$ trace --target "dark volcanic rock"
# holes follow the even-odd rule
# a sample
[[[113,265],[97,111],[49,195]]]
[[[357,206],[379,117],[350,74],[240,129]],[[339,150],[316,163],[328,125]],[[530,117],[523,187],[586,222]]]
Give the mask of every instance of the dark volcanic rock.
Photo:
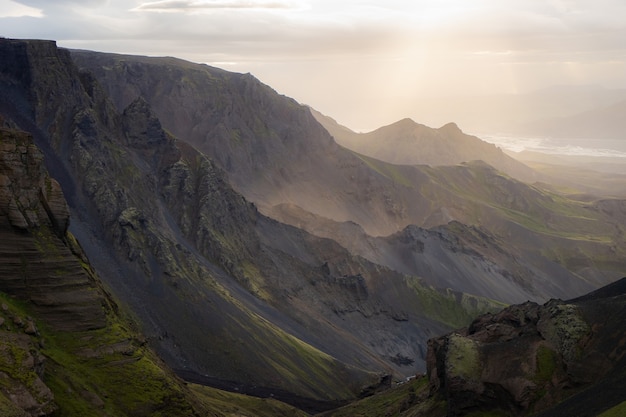
[[[404,376],[424,367],[422,341],[451,327],[444,318],[430,318],[422,303],[440,300],[459,308],[464,321],[468,313],[456,303],[456,298],[423,286],[418,279],[404,276],[354,256],[334,242],[315,237],[260,215],[256,206],[237,193],[218,164],[165,131],[151,101],[135,96],[124,102],[123,113],[117,110],[91,73],[82,72],[66,59],[66,51],[54,57],[54,44],[8,41],[4,52],[25,50],[24,71],[29,74],[28,81],[14,80],[9,72],[0,84],[0,103],[7,108],[6,119],[31,132],[44,152],[49,167],[65,175],[59,176],[73,215],[71,230],[79,237],[98,272],[117,295],[129,304],[141,322],[149,342],[173,368],[226,380],[241,381],[270,390],[288,390],[297,395],[325,401],[352,399],[383,372]],[[241,114],[250,115],[248,101],[264,104],[281,125],[276,149],[301,147],[293,128],[312,123],[311,128],[326,138],[328,147],[339,149],[306,110],[285,99],[267,103],[268,90],[250,76],[237,76],[227,88],[233,88],[231,123],[239,124]],[[263,137],[255,137],[242,127],[242,135],[257,142],[237,145],[236,134],[229,146],[238,147],[237,158],[247,156],[256,163],[242,166],[242,173],[258,172],[265,164],[277,168],[260,147]],[[147,69],[131,63],[121,66],[135,75]],[[26,109],[10,106],[12,96],[24,103]],[[33,100],[45,94],[50,100]],[[173,111],[191,110],[183,105]]]
[[[247,75],[236,74],[166,58],[154,59],[75,52],[76,61],[95,72],[79,71],[65,51],[57,51],[54,43],[0,40],[2,56],[21,62],[23,73],[17,74],[9,64],[0,80],[0,109],[10,123],[30,131],[46,157],[46,163],[64,189],[73,217],[70,226],[110,288],[131,307],[144,329],[148,341],[171,366],[181,371],[283,391],[325,402],[351,399],[383,374],[406,376],[423,369],[423,341],[468,322],[468,311],[491,310],[492,302],[450,290],[435,290],[416,277],[399,273],[352,254],[341,245],[263,216],[251,201],[261,201],[264,209],[292,197],[314,212],[325,212],[343,220],[356,216],[375,231],[396,231],[410,220],[440,224],[461,216],[487,219],[499,230],[515,230],[509,238],[530,245],[539,263],[551,264],[533,242],[537,234],[521,226],[522,210],[531,210],[543,230],[543,206],[553,203],[547,195],[503,176],[483,163],[437,169],[393,166],[353,154],[337,145],[306,109]],[[468,263],[503,247],[501,237],[451,223],[430,235],[466,256]],[[571,272],[555,268],[561,275],[542,274],[541,278],[562,290],[588,284]],[[17,234],[33,215],[7,197],[7,222]],[[419,232],[398,237],[409,251],[428,253],[429,245],[419,245]],[[49,229],[63,231],[62,214],[50,192],[45,201],[59,224]],[[569,216],[550,216],[550,222],[570,222]],[[498,263],[491,259],[471,265],[494,267]],[[608,226],[591,218],[594,230]],[[511,255],[526,256],[526,247]],[[589,214],[575,211],[577,220]],[[501,211],[512,217],[494,216]]]
[[[403,163],[430,162],[453,164],[449,166],[395,165],[350,151],[338,145],[313,116],[310,109],[280,95],[249,74],[239,74],[171,58],[153,58],[80,51],[70,52],[78,66],[92,72],[120,111],[140,97],[149,104],[165,129],[211,158],[215,165],[226,172],[228,182],[264,214],[322,237],[334,239],[353,253],[406,274],[422,276],[435,286],[448,287],[507,302],[536,301],[577,296],[619,278],[624,268],[624,234],[618,216],[565,199],[513,178],[532,179],[534,173],[493,146],[463,133],[454,123],[433,130],[406,119],[377,133],[382,136],[396,132],[412,151],[400,151],[400,156],[417,158]],[[413,225],[437,229],[422,255],[393,239],[384,242],[379,236],[400,234]],[[458,260],[449,249],[474,251]],[[373,141],[392,153],[397,147],[387,145],[382,139]],[[362,232],[347,231],[343,224],[358,225]],[[468,225],[467,230],[448,224],[452,223]],[[482,237],[489,239],[480,247]]]
[[[510,307],[496,314],[490,314],[479,317],[466,329],[429,341],[428,366],[431,394],[446,397],[449,416],[460,416],[475,412],[501,411],[511,415],[529,415],[545,409],[545,415],[593,415],[616,405],[623,400],[614,388],[595,399],[590,398],[590,392],[598,392],[608,385],[624,387],[626,376],[624,372],[624,330],[622,325],[625,319],[626,294],[622,280],[620,284],[615,284],[585,297],[567,302],[554,299],[541,306],[531,302]]]
[[[69,220],[69,210],[58,183],[48,175],[43,165],[43,155],[26,133],[13,130],[0,129],[0,237],[0,290],[30,301],[45,315],[48,324],[58,329],[77,330],[103,327],[105,323],[102,296],[94,290],[95,285],[88,271],[82,266],[77,257],[82,251],[67,231]]]

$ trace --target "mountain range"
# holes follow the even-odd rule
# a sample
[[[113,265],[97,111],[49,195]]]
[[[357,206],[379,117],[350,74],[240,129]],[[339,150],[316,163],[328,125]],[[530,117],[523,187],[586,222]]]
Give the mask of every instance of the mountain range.
[[[369,236],[388,236],[413,225],[425,228],[444,226],[453,221],[494,232],[515,259],[532,260],[531,264],[506,268],[514,277],[501,277],[500,282],[538,280],[552,282],[563,277],[568,294],[541,289],[544,299],[552,296],[571,297],[620,277],[619,268],[612,272],[599,265],[597,269],[562,267],[569,257],[584,265],[586,258],[613,260],[612,250],[603,243],[605,235],[612,236],[621,228],[610,219],[602,219],[604,211],[593,207],[597,204],[571,200],[506,175],[486,164],[458,154],[455,161],[464,164],[440,166],[451,163],[442,151],[440,165],[394,165],[339,146],[332,135],[317,122],[308,108],[276,93],[247,74],[233,74],[206,66],[168,58],[131,57],[74,50],[72,56],[76,63],[93,73],[120,110],[127,105],[130,97],[140,95],[147,100],[166,130],[187,141],[218,164],[226,173],[234,188],[266,215],[326,238],[341,239],[334,234],[339,228],[330,228],[331,234],[319,234],[317,224],[326,221],[357,223]],[[532,176],[530,169],[503,154],[500,150],[454,128],[439,133],[452,148],[468,149],[481,146],[486,157],[526,176]],[[443,276],[421,273],[427,269],[417,265],[412,272],[436,284]],[[524,291],[509,292],[508,302],[536,298]],[[549,253],[553,247],[568,248],[563,256]],[[484,277],[483,265],[473,269],[477,276]],[[411,154],[422,154],[417,146]],[[399,125],[415,125],[408,120]],[[492,297],[493,293],[478,293]]]
[[[471,161],[480,160],[502,172],[521,181],[530,182],[536,181],[538,176],[533,170],[504,153],[501,149],[474,136],[463,133],[455,123],[449,123],[437,129],[417,123],[410,119],[403,119],[391,125],[385,126],[368,133],[357,133],[339,124],[330,118],[312,110],[314,116],[335,139],[340,145],[364,155],[398,165],[425,165],[438,166],[455,165]]]
[[[323,416],[373,416],[392,415],[417,417],[470,416],[535,416],[540,417],[595,416],[606,417],[623,415],[626,408],[624,390],[626,383],[626,372],[623,323],[625,319],[626,282],[625,278],[610,285],[579,298],[567,301],[552,300],[542,305],[530,302],[509,307],[495,314],[480,316],[467,327],[429,341],[428,372],[387,391],[325,414]]]
[[[417,97],[412,108],[412,114],[424,114],[430,124],[442,125],[452,121],[466,131],[488,134],[507,134],[567,137],[574,132],[574,138],[581,137],[573,128],[574,125],[589,125],[587,133],[592,133],[588,138],[623,138],[608,120],[616,120],[610,116],[611,108],[626,100],[626,90],[618,88],[606,88],[601,85],[553,85],[533,91],[495,94],[451,95],[444,97]],[[551,126],[549,130],[545,129],[547,120]],[[563,122],[569,121],[573,122],[572,126]],[[603,112],[606,116],[599,117]]]
[[[606,138],[626,141],[626,136],[624,132],[626,128],[626,123],[623,116],[626,111],[626,99],[612,104],[571,115],[554,118],[542,119],[520,126],[520,131],[530,134],[561,138],[583,138],[593,143],[594,139],[604,139]]]
[[[148,365],[164,388],[137,405],[134,415],[151,415],[169,394],[179,399],[171,416],[216,407],[206,402],[207,393],[190,392],[168,368],[189,381],[258,394],[263,392],[312,412],[332,408],[387,387],[390,381],[426,371],[426,341],[467,324],[479,313],[495,313],[509,303],[576,297],[622,277],[625,261],[623,228],[626,206],[620,199],[575,200],[532,182],[532,170],[451,124],[435,131],[406,120],[377,134],[380,139],[422,130],[457,153],[456,160],[386,161],[337,144],[339,133],[314,117],[311,109],[277,93],[248,74],[237,74],[172,58],[151,58],[59,49],[54,42],[0,39],[0,107],[3,148],[9,157],[3,167],[4,259],[13,259],[0,282],[11,316],[53,317],[59,309],[59,321],[43,324],[60,352],[39,351],[56,365],[47,372],[35,372],[54,398],[41,407],[59,407],[69,415],[80,415],[78,405],[121,416],[128,403],[113,404],[115,382],[107,380],[100,389],[78,377],[81,362],[105,358],[137,375],[147,371],[133,364]],[[47,300],[36,288],[50,288],[49,280],[62,288],[58,299]],[[467,149],[482,145],[494,159],[482,162]],[[76,315],[88,323],[85,328],[61,328]],[[22,172],[38,172],[28,183]],[[65,366],[62,357],[78,357]],[[28,249],[15,251],[22,240]],[[31,276],[40,281],[25,286]],[[139,381],[128,390],[143,388]]]

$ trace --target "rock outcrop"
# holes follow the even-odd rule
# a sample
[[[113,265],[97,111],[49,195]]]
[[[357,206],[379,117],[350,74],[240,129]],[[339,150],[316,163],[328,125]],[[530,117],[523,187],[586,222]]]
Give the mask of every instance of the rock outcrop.
[[[211,381],[231,381],[326,404],[353,399],[387,373],[405,377],[424,369],[424,341],[469,321],[468,315],[493,309],[493,302],[450,290],[436,290],[417,277],[397,272],[351,253],[339,244],[264,216],[252,201],[262,201],[265,206],[291,195],[319,210],[342,206],[340,217],[349,218],[354,213],[375,229],[394,231],[408,219],[487,218],[491,227],[511,234],[495,236],[453,223],[433,237],[444,237],[451,247],[471,254],[489,236],[484,254],[504,248],[510,239],[527,245],[512,251],[515,256],[532,260],[529,274],[504,278],[533,286],[537,276],[560,290],[592,285],[552,261],[572,255],[569,249],[546,256],[536,244],[535,237],[562,245],[564,225],[575,221],[594,233],[615,232],[604,212],[590,214],[586,207],[556,204],[549,195],[512,180],[481,163],[437,169],[394,166],[353,154],[337,145],[306,109],[247,75],[233,74],[172,59],[155,59],[72,52],[83,68],[79,70],[66,50],[58,50],[53,42],[0,40],[0,56],[19,63],[20,72],[4,61],[0,66],[0,109],[10,124],[31,132],[50,172],[61,184],[73,217],[69,230],[77,236],[94,266],[115,294],[131,307],[150,345],[180,374]],[[116,342],[111,352],[122,365],[149,354],[144,345],[130,337],[131,343]],[[397,239],[412,251],[427,247],[410,231]],[[578,241],[593,256],[593,249],[609,250],[605,240]],[[82,352],[91,357],[107,351],[79,338]],[[53,217],[62,219],[52,193],[44,193]],[[123,368],[109,377],[132,378],[132,368]],[[95,391],[93,385],[84,380],[75,382],[87,392]],[[9,196],[6,223],[15,234],[22,229],[9,223]],[[16,206],[25,223],[33,214]],[[49,216],[49,230],[62,230],[63,222],[55,226]],[[69,237],[57,237],[58,242],[74,247]],[[559,212],[544,209],[551,204],[566,208]]]
[[[49,415],[59,408],[54,401],[54,394],[44,382],[44,371],[47,358],[41,352],[40,347],[44,342],[32,318],[27,316],[23,316],[21,312],[14,310],[4,300],[0,306],[0,376],[2,383],[0,390],[0,414],[4,416],[42,416]]]
[[[422,276],[435,286],[448,287],[508,302],[534,301],[543,302],[550,298],[571,298],[618,279],[624,269],[613,261],[625,259],[622,227],[607,213],[514,179],[534,180],[532,171],[493,146],[463,133],[453,123],[433,130],[407,119],[373,133],[372,142],[392,153],[399,146],[386,146],[384,139],[400,138],[406,145],[395,162],[453,164],[449,166],[397,165],[350,151],[335,142],[331,134],[318,123],[309,109],[279,94],[249,74],[239,74],[171,58],[154,58],[97,53],[88,51],[71,51],[71,56],[79,67],[92,72],[120,112],[140,96],[146,101],[165,129],[202,152],[227,174],[229,184],[264,214],[318,236],[335,240],[355,254],[403,273]],[[453,271],[446,271],[448,242],[433,240],[422,260],[409,254],[393,237],[385,242],[375,237],[402,234],[406,228],[416,226],[453,235],[458,232],[447,226],[451,222],[482,228],[490,238],[485,248],[469,242],[477,257],[457,262]],[[356,224],[363,230],[361,234],[344,236],[344,224]],[[355,135],[359,141],[369,135]]]
[[[531,415],[545,410],[545,415],[593,415],[616,405],[624,399],[615,393],[626,384],[624,370],[626,351],[623,343],[626,338],[622,324],[625,318],[626,294],[623,278],[620,284],[612,285],[602,292],[572,301],[552,300],[543,305],[530,302],[510,307],[498,313],[480,316],[467,328],[429,341],[428,362],[428,375],[431,395],[446,399],[448,416],[460,416],[478,412],[501,413],[512,416]],[[600,394],[609,385],[612,390]],[[599,396],[594,400],[592,392]]]
[[[626,386],[626,332],[623,325],[626,318],[626,277],[580,298],[567,301],[553,299],[543,305],[530,302],[512,306],[497,313],[480,316],[470,326],[430,341],[428,353],[428,373],[399,383],[386,391],[325,414],[338,417],[396,415],[404,417],[451,417],[455,416],[534,417],[586,417],[623,415]]]
[[[50,172],[57,172],[72,214],[71,231],[77,236],[97,271],[118,297],[128,304],[139,319],[148,342],[168,364],[183,375],[248,384],[272,392],[333,404],[357,397],[363,389],[379,380],[381,374],[408,375],[424,368],[422,341],[450,328],[450,321],[421,308],[425,303],[451,305],[465,324],[470,314],[499,307],[488,300],[473,307],[458,304],[456,296],[425,286],[420,279],[402,275],[353,255],[337,244],[265,217],[235,189],[220,165],[165,130],[151,100],[135,95],[118,111],[96,77],[67,60],[67,50],[56,54],[54,42],[7,41],[0,46],[7,58],[14,54],[22,63],[25,77],[8,68],[0,83],[0,105],[8,121],[32,132],[36,144],[42,148]],[[312,129],[326,138],[330,147],[338,148],[305,109],[279,98],[272,106],[272,121],[280,120],[285,148],[300,147],[291,129],[313,123]],[[233,106],[266,100],[269,88],[258,89],[259,83],[248,75],[231,80]],[[262,137],[254,144],[242,146],[232,157],[262,152]],[[272,155],[259,156],[250,167],[242,166],[241,172],[257,171]],[[142,66],[130,63],[129,70],[142,72]],[[24,108],[11,105],[16,102],[24,103]]]
[[[102,295],[93,290],[95,286],[91,275],[77,259],[84,256],[80,247],[67,231],[69,223],[69,210],[58,182],[49,176],[43,164],[43,154],[34,144],[30,135],[14,130],[0,129],[0,277],[0,291],[28,300],[33,303],[38,311],[45,313],[47,323],[57,329],[77,331],[104,327],[105,321]]]
[[[105,415],[149,416],[158,411],[173,416],[195,416],[203,407],[163,365],[146,346],[144,338],[129,330],[130,325],[117,314],[117,305],[103,288],[80,245],[68,231],[69,209],[59,185],[48,173],[43,164],[43,154],[26,132],[1,127],[0,132],[0,415],[20,417]]]

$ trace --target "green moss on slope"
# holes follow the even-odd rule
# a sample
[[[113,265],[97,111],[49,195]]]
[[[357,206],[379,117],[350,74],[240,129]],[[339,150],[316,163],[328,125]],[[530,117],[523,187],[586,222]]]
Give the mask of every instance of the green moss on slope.
[[[29,352],[5,339],[2,343],[8,348],[3,350],[10,358],[0,358],[0,368],[14,380],[30,387],[37,376],[34,370],[21,368],[25,354],[45,358],[42,380],[51,390],[58,410],[54,412],[53,416],[134,416],[153,415],[186,416],[195,415],[182,383],[175,377],[168,373],[151,351],[140,343],[134,333],[124,327],[120,318],[109,311],[108,325],[102,329],[79,332],[64,332],[54,331],[44,324],[35,320],[37,331],[30,336],[31,340]],[[2,296],[2,302],[15,317],[33,317],[28,305],[23,305],[7,296]],[[11,410],[11,406],[0,399],[0,410]]]
[[[421,376],[404,383],[398,384],[390,389],[358,401],[343,407],[323,414],[324,417],[368,417],[389,416],[442,417],[446,416],[446,404],[438,398],[429,396],[428,380],[426,376]]]
[[[4,394],[0,392],[0,415],[4,417],[25,417],[27,416],[24,411],[15,406]]]
[[[419,311],[425,316],[438,321],[452,328],[459,328],[467,325],[477,316],[489,312],[496,312],[507,306],[506,304],[485,298],[473,296],[468,294],[456,292],[449,289],[443,290],[439,290],[425,284],[417,278],[411,277],[406,277],[408,287],[414,290],[420,301]]]
[[[460,377],[466,380],[479,380],[481,375],[481,367],[480,356],[477,342],[471,339],[454,334],[449,336],[449,344],[447,354],[446,368],[450,377]]]
[[[233,393],[227,392],[212,388],[193,384],[191,384],[190,388],[194,395],[213,410],[227,416],[254,417],[273,417],[277,416],[294,417],[306,417],[308,414],[300,410],[270,398],[259,398]]]
[[[257,383],[266,383],[268,387],[288,391],[300,396],[328,401],[354,399],[362,388],[355,380],[364,383],[375,383],[379,377],[374,373],[368,374],[344,364],[327,354],[284,331],[265,319],[250,312],[246,320],[238,321],[236,326],[247,333],[242,335],[234,326],[229,333],[222,333],[220,336],[224,342],[223,348],[234,369],[242,363],[247,363],[245,371],[254,379],[258,373],[263,377]],[[240,355],[254,355],[245,358]],[[242,349],[244,342],[246,349]]]
[[[618,405],[606,411],[598,416],[599,417],[621,417],[625,415],[626,415],[626,400]]]
[[[536,356],[536,372],[534,377],[534,381],[538,384],[543,384],[550,381],[556,370],[557,366],[557,354],[551,349],[543,345],[538,348]]]

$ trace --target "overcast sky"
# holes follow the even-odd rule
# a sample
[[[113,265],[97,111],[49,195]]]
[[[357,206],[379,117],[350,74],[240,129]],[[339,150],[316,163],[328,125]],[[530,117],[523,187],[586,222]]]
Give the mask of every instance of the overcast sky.
[[[594,85],[626,88],[626,0],[223,0],[0,0],[0,37],[56,39],[59,46],[122,53],[174,56],[239,72],[249,72],[281,93],[312,106],[354,129],[370,129],[407,116],[422,121],[415,109],[432,97],[464,94],[517,93],[557,84]]]

